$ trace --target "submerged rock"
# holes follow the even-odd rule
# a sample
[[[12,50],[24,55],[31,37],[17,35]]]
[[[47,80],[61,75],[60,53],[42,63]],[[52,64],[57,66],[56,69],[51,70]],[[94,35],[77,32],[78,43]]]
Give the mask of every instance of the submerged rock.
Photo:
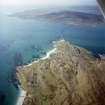
[[[33,62],[31,65],[22,67],[17,67],[18,72],[17,75],[22,87],[27,93],[28,94],[25,99],[23,103],[23,105],[105,105],[105,73],[104,69],[105,65],[105,61],[104,59],[102,60],[94,57],[92,53],[83,48],[73,45],[68,42],[64,40],[59,40],[61,41],[54,42],[54,48],[56,48],[55,52],[50,53],[49,57],[45,59],[40,59],[36,62]]]

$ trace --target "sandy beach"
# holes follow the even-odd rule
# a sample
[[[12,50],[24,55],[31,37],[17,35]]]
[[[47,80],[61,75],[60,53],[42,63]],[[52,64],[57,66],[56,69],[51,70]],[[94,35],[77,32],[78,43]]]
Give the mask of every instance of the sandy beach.
[[[20,92],[17,103],[15,104],[18,105],[22,105],[26,96],[26,91],[25,91],[22,89],[20,89]]]
[[[44,60],[48,58],[49,58],[50,54],[55,53],[56,49],[55,47],[53,50],[52,48],[52,50],[48,52],[46,56],[40,59]]]

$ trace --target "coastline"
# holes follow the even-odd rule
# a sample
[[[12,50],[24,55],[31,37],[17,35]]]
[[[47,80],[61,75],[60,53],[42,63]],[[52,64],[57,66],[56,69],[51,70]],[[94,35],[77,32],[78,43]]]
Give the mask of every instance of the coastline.
[[[31,63],[30,63],[26,65],[21,66],[23,67],[28,67],[37,62],[40,60],[44,60],[48,58],[49,58],[50,54],[55,53],[56,52],[56,48],[54,48],[48,52],[47,53],[44,57],[40,58],[39,58]]]
[[[25,94],[23,100],[20,96],[21,101],[18,105],[22,105],[22,101],[24,105],[35,105],[33,104],[39,105],[43,104],[44,105],[48,105],[52,104],[57,105],[65,104],[70,105],[71,103],[75,104],[81,104],[81,105],[85,104],[89,104],[91,103],[95,105],[97,104],[97,101],[100,105],[100,100],[97,99],[97,94],[94,94],[94,89],[99,95],[100,97],[101,93],[103,97],[101,98],[102,102],[103,105],[104,105],[104,84],[99,84],[104,82],[104,67],[105,63],[103,58],[103,60],[97,58],[95,59],[93,55],[87,50],[78,46],[71,44],[70,43],[63,40],[59,41],[54,43],[53,48],[54,46],[53,50],[49,51],[46,55],[47,56],[38,59],[36,64],[31,63],[32,66],[28,67],[22,67],[18,69],[17,70],[19,74],[18,75],[18,80],[21,81],[21,86],[27,91],[30,96],[27,97],[27,93],[25,97]],[[80,97],[84,101],[80,102]],[[100,93],[99,86],[101,90],[102,90]],[[75,89],[76,89],[77,94],[75,93]],[[80,95],[78,98],[78,94]],[[74,95],[74,93],[75,94],[75,98]],[[67,100],[70,99],[70,101]],[[96,75],[99,74],[101,75]],[[92,82],[87,82],[90,81]]]
[[[50,54],[55,53],[56,52],[56,48],[54,48],[48,52],[47,51],[47,55],[44,57],[43,57],[39,59],[44,60],[48,58],[49,58]]]
[[[18,99],[16,105],[22,105],[26,96],[26,91],[24,91],[24,90],[20,88],[20,91]]]
[[[56,48],[54,48],[48,52],[47,53],[44,57],[37,59],[39,60],[32,61],[34,62],[27,64],[29,65],[24,65],[21,67],[28,67],[37,62],[40,60],[44,60],[48,58],[49,58],[50,54],[55,53],[56,52]],[[16,105],[22,105],[26,96],[26,93],[28,92],[24,91],[21,87],[20,89],[20,93],[18,98],[17,103]]]

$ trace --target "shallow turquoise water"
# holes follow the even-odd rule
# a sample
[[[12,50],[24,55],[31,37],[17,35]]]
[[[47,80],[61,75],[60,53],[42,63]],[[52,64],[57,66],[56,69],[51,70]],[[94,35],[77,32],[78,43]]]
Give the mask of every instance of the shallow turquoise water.
[[[29,63],[30,61],[31,63],[32,59],[38,58],[44,55],[45,55],[46,52],[52,48],[52,41],[57,40],[60,38],[61,34],[63,34],[64,38],[69,41],[73,43],[88,49],[89,50],[91,50],[94,54],[105,53],[105,25],[95,27],[83,26],[68,25],[61,22],[62,23],[52,22],[54,21],[36,20],[24,20],[13,17],[8,17],[7,14],[3,13],[1,13],[0,16],[0,93],[3,93],[7,96],[6,97],[5,105],[15,105],[17,96],[19,92],[10,80],[11,76],[15,71],[15,69],[16,65]],[[93,12],[90,10],[88,10],[88,12]]]

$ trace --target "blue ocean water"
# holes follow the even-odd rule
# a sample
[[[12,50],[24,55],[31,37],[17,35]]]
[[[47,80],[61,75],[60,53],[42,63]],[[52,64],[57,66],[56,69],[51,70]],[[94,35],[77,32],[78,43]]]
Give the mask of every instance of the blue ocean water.
[[[63,34],[64,38],[69,41],[82,47],[86,48],[91,51],[95,54],[104,54],[105,52],[105,25],[101,25],[96,27],[86,26],[82,26],[68,25],[61,22],[56,22],[44,20],[25,20],[14,17],[12,17],[8,16],[8,12],[6,11],[7,12],[0,11],[0,94],[2,94],[6,96],[5,100],[4,105],[15,105],[19,91],[13,83],[11,79],[11,77],[14,81],[13,75],[14,77],[16,66],[22,64],[26,64],[30,62],[34,59],[36,59],[44,55],[45,55],[48,50],[52,49],[52,41],[57,40],[60,38],[61,34]],[[49,9],[50,11],[55,10],[59,10],[63,9],[68,10],[74,10],[91,13],[98,14],[100,14],[99,10],[94,7],[75,7],[77,8],[72,7],[72,8],[68,6],[69,7],[57,8],[51,8]],[[1,102],[0,105],[2,105]]]

